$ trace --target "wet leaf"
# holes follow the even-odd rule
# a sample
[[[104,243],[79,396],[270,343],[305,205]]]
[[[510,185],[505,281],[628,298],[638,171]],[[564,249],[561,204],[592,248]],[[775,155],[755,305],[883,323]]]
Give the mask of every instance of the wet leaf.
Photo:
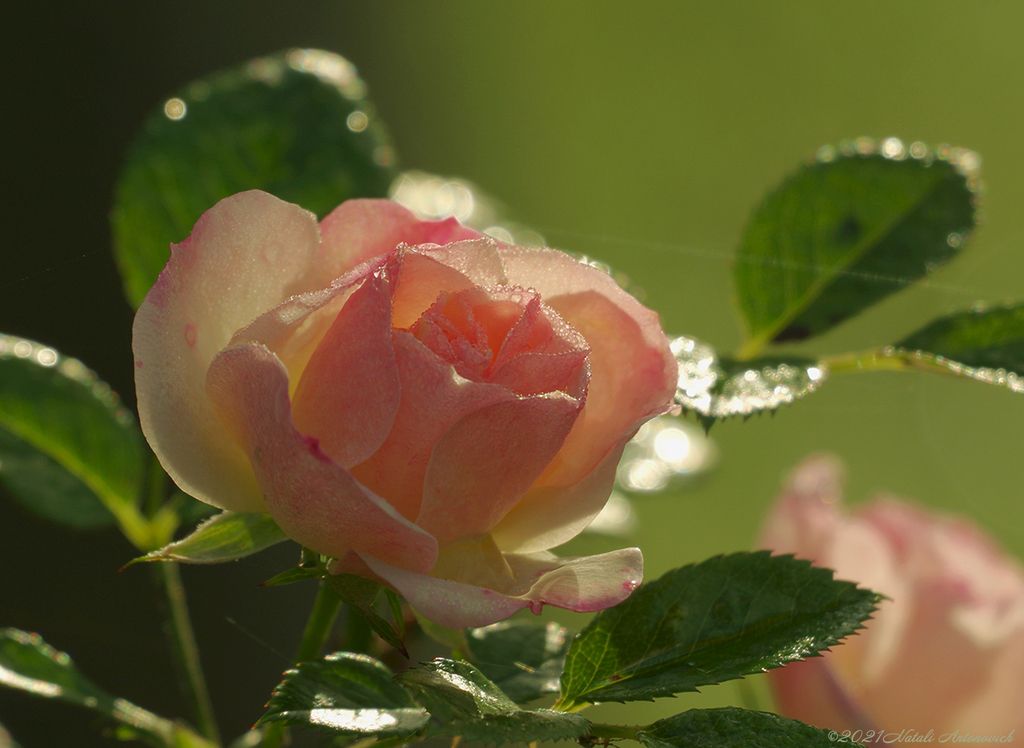
[[[638,732],[637,737],[646,748],[834,748],[837,744],[832,732],[769,713],[727,707],[715,709],[694,709],[669,718],[657,721]],[[860,748],[858,743],[845,742],[840,745]]]
[[[770,556],[767,551],[720,556],[672,571],[653,582],[645,583],[624,602],[598,614],[573,642],[567,656],[558,708],[569,709],[584,702],[650,700],[762,671],[816,654],[856,631],[875,608],[879,598],[875,593],[832,578],[832,572],[791,556]]]
[[[53,349],[25,339],[0,334],[0,430],[7,432],[0,440],[0,476],[21,501],[48,518],[77,527],[103,525],[101,506],[116,520],[129,540],[143,551],[152,548],[155,542],[148,522],[137,509],[145,473],[145,443],[133,417],[107,385],[76,359],[62,356]]]
[[[541,626],[532,622],[517,620],[509,620],[489,626],[466,630],[466,656],[477,668],[515,702],[521,704],[559,690],[559,680],[572,633],[553,621]]]
[[[444,659],[436,659],[400,674],[397,681],[414,690],[433,718],[428,734],[460,735],[469,740],[498,744],[509,742],[572,739],[588,733],[590,722],[580,715],[548,710],[522,710],[502,690],[468,662]]]
[[[960,149],[942,147],[933,153],[917,142],[907,149],[897,139],[887,139],[877,153],[870,140],[862,139],[839,151],[822,149],[817,160],[804,166],[769,194],[754,213],[741,242],[734,274],[740,309],[747,327],[747,339],[741,351],[741,358],[754,358],[767,343],[804,339],[826,331],[873,304],[930,273],[957,253],[975,226],[976,154]]]
[[[112,219],[116,257],[130,303],[137,308],[167,261],[170,242],[179,242],[189,235],[197,219],[220,199],[244,190],[261,189],[323,216],[346,199],[357,197],[385,197],[393,177],[394,154],[383,126],[365,95],[365,85],[350,62],[337,55],[317,50],[295,49],[251,61],[237,68],[222,71],[185,86],[150,115],[130,151],[117,185]]]
[[[679,377],[675,400],[686,412],[695,412],[708,430],[715,420],[738,416],[747,416],[766,411],[773,411],[813,392],[827,379],[828,369],[818,361],[793,356],[782,358],[762,358],[746,361],[735,361],[719,356],[711,347],[693,338],[679,337],[672,341],[671,347],[679,366]]]
[[[978,309],[956,313],[936,320],[899,342],[895,347],[910,351],[921,351],[931,356],[936,364],[943,366],[955,374],[1006,386],[1017,392],[1024,391],[1024,305],[1009,306]]]
[[[315,661],[302,663],[285,673],[284,679],[274,690],[265,713],[256,724],[278,721],[347,734],[362,734],[383,736],[396,735],[408,736],[424,728],[429,718],[427,712],[414,703],[407,692],[393,682],[393,673],[382,663],[366,655],[338,652]]]

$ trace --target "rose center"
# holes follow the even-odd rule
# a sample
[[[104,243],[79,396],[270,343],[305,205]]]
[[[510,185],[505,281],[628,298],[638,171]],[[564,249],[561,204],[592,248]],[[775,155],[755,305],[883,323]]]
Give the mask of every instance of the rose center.
[[[540,300],[526,291],[498,298],[483,288],[472,288],[455,293],[442,292],[434,303],[412,326],[411,331],[415,337],[441,358],[452,365],[460,376],[473,381],[486,381],[502,362],[528,348],[541,347],[551,339],[550,326],[538,323],[544,318],[540,311]]]

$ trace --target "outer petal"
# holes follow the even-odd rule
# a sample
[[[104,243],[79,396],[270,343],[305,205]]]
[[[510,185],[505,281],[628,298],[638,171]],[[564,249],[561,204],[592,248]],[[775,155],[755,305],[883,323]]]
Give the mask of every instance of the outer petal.
[[[320,269],[323,286],[356,266],[377,256],[391,252],[400,244],[412,245],[431,244],[442,245],[463,240],[480,238],[480,234],[459,224],[454,218],[437,221],[422,221],[409,210],[391,200],[377,199],[353,199],[342,203],[323,219],[320,228],[323,239]]]
[[[175,482],[186,492],[214,506],[237,511],[263,511],[263,502],[244,453],[228,437],[214,415],[205,394],[206,369],[216,353],[226,345],[234,332],[283,298],[304,290],[318,253],[318,232],[314,215],[259,191],[242,193],[222,200],[199,219],[188,239],[172,248],[172,256],[138,311],[133,328],[133,348],[136,364],[136,384],[141,424],[148,441]]]
[[[430,535],[401,517],[389,504],[361,487],[352,475],[322,452],[316,439],[300,434],[292,423],[287,374],[279,360],[264,346],[253,344],[223,350],[210,367],[207,390],[220,418],[248,455],[273,518],[290,537],[320,553],[341,559],[350,550],[364,551],[403,568],[421,572],[431,569],[436,559],[437,543]]]
[[[477,627],[503,620],[526,606],[538,613],[545,603],[581,612],[597,611],[615,605],[627,598],[642,580],[642,557],[638,549],[632,548],[590,557],[556,558],[550,554],[506,555],[505,559],[517,579],[516,588],[504,593],[448,579],[441,579],[398,569],[365,554],[359,554],[372,571],[402,594],[416,610],[430,620],[451,628]]]
[[[293,397],[293,414],[296,427],[303,433],[318,438],[324,451],[340,464],[348,468],[365,460],[379,448],[389,433],[399,407],[401,388],[391,337],[391,311],[390,298],[380,277],[373,274],[349,298],[305,368]]]

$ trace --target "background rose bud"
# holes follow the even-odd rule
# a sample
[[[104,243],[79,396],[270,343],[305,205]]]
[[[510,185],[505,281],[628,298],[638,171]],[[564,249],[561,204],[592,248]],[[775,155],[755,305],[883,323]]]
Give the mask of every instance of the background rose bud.
[[[1024,574],[1019,564],[1000,551],[989,538],[965,520],[938,515],[894,498],[879,498],[850,515],[841,510],[843,467],[833,458],[816,455],[797,467],[769,516],[760,546],[806,558],[836,570],[837,578],[853,580],[888,596],[865,630],[822,657],[801,661],[770,672],[770,677],[780,713],[827,729],[913,731],[924,736],[932,729],[934,742],[953,732],[982,736],[1024,734]]]
[[[656,315],[619,288],[609,276],[553,249],[502,247],[451,220],[425,223],[389,201],[359,200],[343,203],[318,226],[314,215],[259,191],[224,199],[200,218],[188,239],[179,244],[137,314],[133,333],[141,427],[170,476],[190,495],[226,510],[269,513],[293,539],[336,560],[331,569],[379,577],[399,591],[424,615],[446,626],[480,626],[545,603],[584,611],[604,608],[623,600],[642,578],[642,558],[636,548],[585,558],[557,558],[547,551],[573,537],[600,511],[609,494],[622,447],[642,422],[669,409],[677,370]]]

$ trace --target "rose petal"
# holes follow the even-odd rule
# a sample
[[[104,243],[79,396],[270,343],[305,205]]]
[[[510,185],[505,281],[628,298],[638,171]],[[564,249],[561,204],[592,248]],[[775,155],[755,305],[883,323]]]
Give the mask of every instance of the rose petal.
[[[221,508],[236,511],[263,511],[263,501],[244,454],[227,436],[215,416],[205,395],[206,369],[216,353],[227,344],[233,332],[282,298],[303,290],[317,258],[318,234],[314,215],[267,194],[255,191],[238,194],[220,201],[199,219],[188,239],[172,248],[172,256],[138,311],[133,328],[133,348],[136,364],[136,385],[142,430],[167,471],[184,492]]]
[[[266,498],[267,510],[288,536],[322,554],[339,559],[351,550],[364,551],[407,570],[428,571],[436,561],[437,543],[429,534],[407,521],[386,502],[360,486],[351,474],[323,453],[316,439],[299,433],[292,423],[286,370],[273,353],[261,345],[252,344],[224,349],[209,367],[207,390],[220,419],[246,452]]]
[[[480,238],[479,233],[463,226],[454,217],[432,222],[420,220],[408,209],[390,200],[378,199],[353,199],[342,203],[323,219],[319,227],[323,238],[321,257],[321,275],[324,286],[352,268],[377,256],[391,252],[402,243],[408,245],[433,244],[442,245],[463,240]]]
[[[434,448],[424,481],[422,506],[416,523],[435,536],[441,545],[467,535],[488,532],[517,502],[561,447],[581,409],[582,402],[561,392],[537,396],[519,398],[479,408],[463,417],[447,431]]]
[[[496,543],[504,552],[532,553],[556,547],[578,535],[603,509],[613,488],[617,466],[628,437],[613,448],[594,470],[577,483],[566,487],[542,486],[531,488],[520,501],[491,531]]]
[[[642,580],[642,557],[638,549],[632,548],[590,557],[556,558],[550,554],[506,555],[505,558],[518,581],[512,595],[454,580],[436,578],[399,569],[365,554],[359,554],[372,571],[402,594],[417,611],[429,620],[450,628],[478,627],[501,621],[528,605],[537,613],[545,603],[581,612],[597,611],[615,605],[627,598]]]
[[[322,449],[337,462],[347,468],[364,461],[380,447],[390,431],[399,407],[401,392],[398,369],[391,341],[390,298],[379,275],[372,275],[349,298],[306,366],[292,399],[293,415],[296,427],[303,433],[318,438]]]
[[[393,425],[384,443],[371,458],[351,470],[358,480],[380,495],[385,496],[406,517],[413,520],[419,513],[423,495],[424,480],[431,454],[436,443],[451,426],[466,414],[495,403],[512,399],[516,396],[505,388],[487,383],[470,382],[456,374],[450,365],[440,359],[408,331],[393,331],[393,343],[401,384],[401,403]]]

